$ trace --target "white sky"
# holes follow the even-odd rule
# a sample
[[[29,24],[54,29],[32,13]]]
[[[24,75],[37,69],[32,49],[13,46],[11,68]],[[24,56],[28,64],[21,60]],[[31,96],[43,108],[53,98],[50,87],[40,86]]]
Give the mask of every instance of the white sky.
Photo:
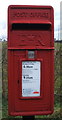
[[[60,27],[60,4],[61,0],[0,0],[0,38],[4,37],[2,36],[7,37],[7,9],[9,5],[51,5],[54,9],[54,29],[55,33],[54,31],[54,36],[57,40],[59,38],[58,29],[60,30],[59,25]]]

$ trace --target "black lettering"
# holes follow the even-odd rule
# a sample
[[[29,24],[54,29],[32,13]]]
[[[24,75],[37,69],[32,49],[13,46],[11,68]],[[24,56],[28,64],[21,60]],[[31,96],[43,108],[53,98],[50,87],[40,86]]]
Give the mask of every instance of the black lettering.
[[[33,68],[33,66],[25,66],[28,68]]]
[[[33,79],[33,77],[26,77],[26,79]]]

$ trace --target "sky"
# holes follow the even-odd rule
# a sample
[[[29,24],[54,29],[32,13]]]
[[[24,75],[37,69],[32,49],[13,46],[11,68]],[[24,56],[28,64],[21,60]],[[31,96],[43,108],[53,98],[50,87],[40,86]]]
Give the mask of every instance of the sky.
[[[8,12],[7,12],[9,4],[10,5],[51,5],[54,9],[54,38],[59,39],[60,39],[60,4],[61,0],[30,0],[32,1],[28,0],[0,0],[0,38],[4,38],[3,37],[7,38],[7,29],[8,23],[7,25]]]

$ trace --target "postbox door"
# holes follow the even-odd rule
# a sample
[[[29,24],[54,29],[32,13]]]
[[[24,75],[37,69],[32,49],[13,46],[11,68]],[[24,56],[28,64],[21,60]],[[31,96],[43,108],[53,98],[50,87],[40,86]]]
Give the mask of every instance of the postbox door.
[[[13,101],[14,109],[15,113],[16,111],[21,112],[21,116],[23,113],[24,112],[33,112],[34,110],[35,114],[37,110],[39,115],[39,111],[52,111],[53,101],[53,95],[52,97],[53,89],[52,87],[53,83],[53,77],[52,73],[53,75],[53,70],[52,68],[53,64],[52,60],[53,54],[53,52],[48,50],[47,51],[43,50],[37,51],[37,58],[39,59],[29,59],[27,60],[26,57],[26,51],[24,50],[25,51],[20,50],[20,51],[13,52],[13,58],[12,58],[14,62],[15,63],[10,63],[13,64],[14,70],[12,71],[13,73],[13,88],[11,89],[15,90],[12,92],[15,94],[12,94],[13,98],[12,96],[14,103]],[[31,62],[32,62],[37,65],[38,62],[37,72],[39,72],[36,74],[40,75],[38,79],[39,92],[38,96],[37,94],[35,95],[31,94],[31,96],[28,95],[30,94],[23,94],[23,87],[22,89],[23,77],[22,79],[23,73],[22,74],[23,68],[23,63],[26,64],[26,62],[28,63],[30,62],[29,66],[30,64],[31,66]],[[26,86],[25,89],[26,91],[26,87],[28,91],[28,88],[32,88],[30,87],[28,87],[29,84],[27,82],[27,88]],[[29,68],[29,72],[31,71],[32,73],[32,69],[30,70]],[[36,86],[36,81],[35,84]],[[33,77],[32,75],[31,77]],[[38,89],[37,87],[36,89]],[[31,76],[31,73],[30,74]],[[28,75],[29,77],[29,74]]]

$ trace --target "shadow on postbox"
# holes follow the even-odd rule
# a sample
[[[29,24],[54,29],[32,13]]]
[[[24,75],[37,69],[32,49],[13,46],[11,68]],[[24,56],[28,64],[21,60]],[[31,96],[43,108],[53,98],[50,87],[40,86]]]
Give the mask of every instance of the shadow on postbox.
[[[28,6],[14,5],[10,5],[8,8],[8,107],[9,115],[19,116],[34,115],[45,115],[53,113],[54,105],[54,21],[53,8],[50,6]]]

